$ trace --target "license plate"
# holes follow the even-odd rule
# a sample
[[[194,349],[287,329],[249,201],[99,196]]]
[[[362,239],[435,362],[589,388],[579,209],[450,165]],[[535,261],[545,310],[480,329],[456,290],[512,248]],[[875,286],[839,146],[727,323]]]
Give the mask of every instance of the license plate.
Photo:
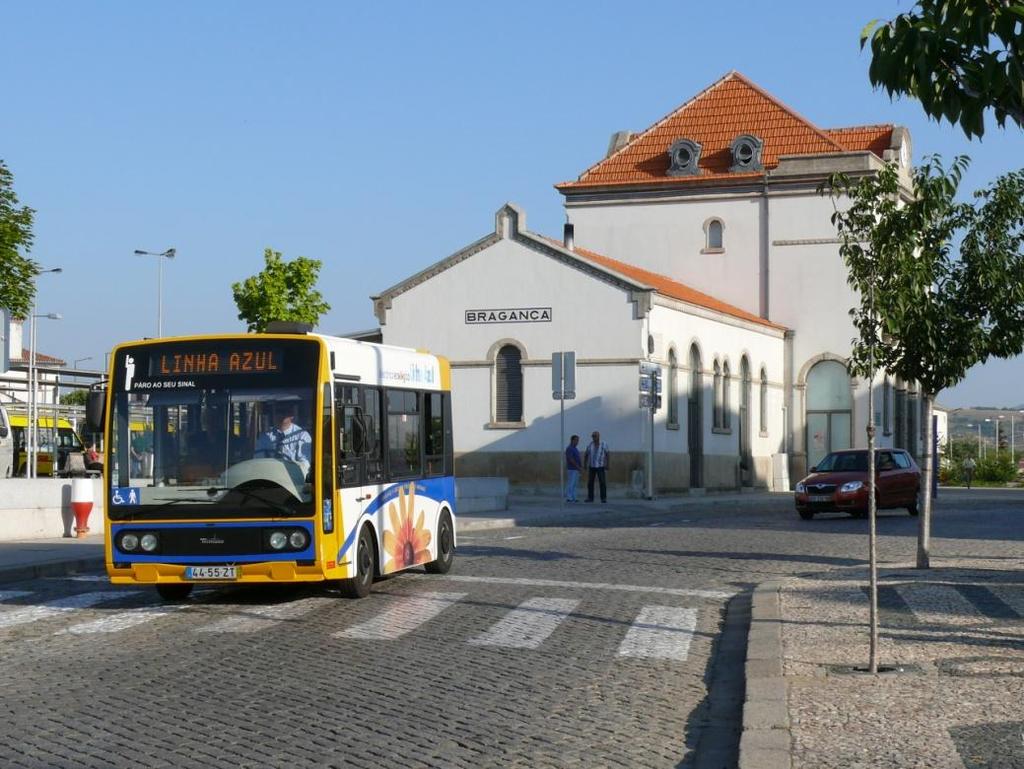
[[[832,501],[831,496],[825,495],[812,495],[808,497],[810,502],[819,503],[828,502]]]
[[[185,569],[184,579],[197,580],[235,580],[238,578],[237,567],[233,566],[192,566]]]

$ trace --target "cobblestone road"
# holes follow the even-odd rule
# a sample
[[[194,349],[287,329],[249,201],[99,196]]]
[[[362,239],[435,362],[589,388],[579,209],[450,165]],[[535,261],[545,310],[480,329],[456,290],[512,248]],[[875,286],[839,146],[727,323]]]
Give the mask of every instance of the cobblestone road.
[[[344,601],[325,589],[201,589],[185,607],[163,606],[151,592],[112,587],[97,575],[0,585],[0,753],[9,767],[377,767],[385,765],[419,767],[701,767],[695,753],[715,703],[707,698],[715,646],[730,599],[763,579],[863,562],[866,522],[836,517],[802,522],[784,501],[757,508],[688,508],[672,514],[623,504],[605,518],[569,528],[549,527],[480,532],[461,538],[456,567],[448,578],[414,574],[381,581],[366,601]],[[977,494],[944,498],[935,519],[936,554],[995,559],[1020,549],[1019,496]],[[907,560],[913,556],[916,520],[893,513],[880,518],[882,559]]]

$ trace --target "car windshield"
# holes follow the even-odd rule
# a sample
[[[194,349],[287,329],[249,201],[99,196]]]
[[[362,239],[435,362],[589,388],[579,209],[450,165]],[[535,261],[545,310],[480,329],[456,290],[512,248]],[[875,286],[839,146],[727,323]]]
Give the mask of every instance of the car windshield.
[[[868,457],[866,452],[837,452],[828,454],[817,466],[817,472],[868,472]]]

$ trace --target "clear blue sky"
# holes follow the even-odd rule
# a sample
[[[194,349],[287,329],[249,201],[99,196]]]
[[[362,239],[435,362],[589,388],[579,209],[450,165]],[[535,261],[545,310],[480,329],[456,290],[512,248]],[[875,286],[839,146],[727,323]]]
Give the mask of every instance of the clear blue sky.
[[[908,0],[745,2],[373,2],[2,3],[0,154],[13,172],[21,201],[37,210],[35,260],[65,272],[39,278],[38,312],[61,312],[65,320],[40,322],[39,350],[96,368],[115,342],[156,333],[157,259],[133,256],[133,250],[176,248],[178,257],[164,265],[164,333],[172,334],[241,330],[229,285],[262,269],[263,247],[324,260],[320,286],[332,306],[320,329],[338,333],[376,326],[369,297],[489,232],[496,208],[509,199],[526,208],[529,228],[557,236],[564,218],[554,183],[575,177],[603,154],[613,130],[643,128],[734,68],[822,127],[891,122],[909,127],[918,159],[923,153],[970,154],[974,161],[964,187],[972,189],[1024,161],[1023,132],[990,128],[983,141],[968,142],[958,129],[926,121],[915,102],[895,102],[870,88],[857,34],[868,20],[908,9]],[[947,406],[1024,403],[1019,386],[1024,363],[1020,358],[975,369],[961,386],[939,397]]]

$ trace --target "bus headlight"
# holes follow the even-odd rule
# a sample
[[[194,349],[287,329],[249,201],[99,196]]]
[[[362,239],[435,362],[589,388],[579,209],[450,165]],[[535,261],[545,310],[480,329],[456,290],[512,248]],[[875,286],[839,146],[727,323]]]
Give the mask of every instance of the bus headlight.
[[[120,549],[127,552],[131,552],[137,550],[139,546],[139,538],[136,534],[130,533],[124,533],[120,539]]]
[[[303,550],[307,546],[308,540],[308,534],[303,530],[299,529],[291,532],[288,540],[291,547],[296,550]]]
[[[273,531],[269,537],[269,544],[272,549],[277,550],[281,550],[285,548],[288,542],[288,537],[284,532],[278,531]]]
[[[140,544],[143,551],[150,553],[156,551],[159,545],[159,537],[154,533],[145,533],[140,540]]]

